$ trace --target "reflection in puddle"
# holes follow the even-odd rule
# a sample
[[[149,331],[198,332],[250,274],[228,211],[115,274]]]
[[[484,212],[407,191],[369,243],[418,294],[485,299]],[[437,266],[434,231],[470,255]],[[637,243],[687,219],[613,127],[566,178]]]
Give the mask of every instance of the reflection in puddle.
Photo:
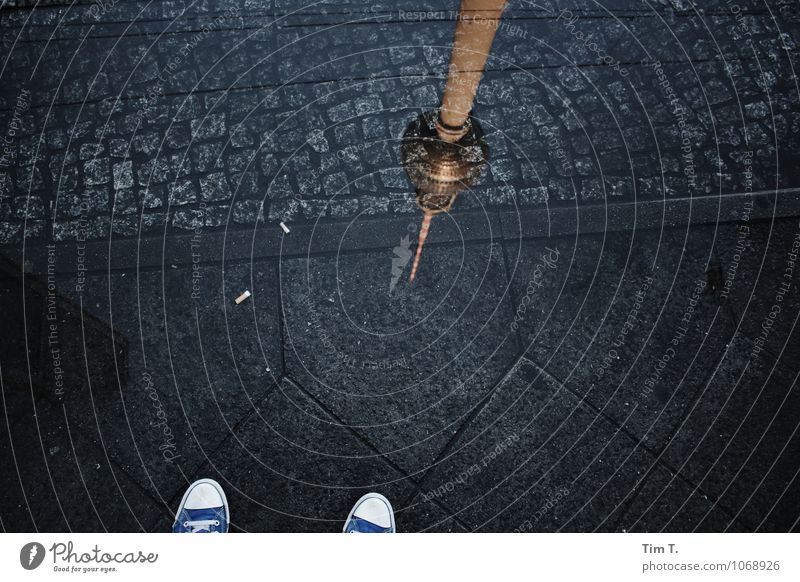
[[[438,111],[431,111],[422,114],[409,125],[403,137],[402,156],[404,167],[410,179],[416,187],[416,203],[424,214],[409,280],[413,284],[419,267],[423,248],[429,233],[433,216],[450,211],[459,193],[473,184],[480,178],[488,156],[488,148],[482,129],[476,121],[469,119],[466,123],[466,133],[455,142],[445,141],[438,133]]]

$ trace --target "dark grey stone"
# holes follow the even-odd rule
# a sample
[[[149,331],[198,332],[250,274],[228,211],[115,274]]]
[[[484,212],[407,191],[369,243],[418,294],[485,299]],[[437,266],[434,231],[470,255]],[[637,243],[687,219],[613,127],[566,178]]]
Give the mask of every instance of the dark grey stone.
[[[338,172],[324,177],[324,185],[326,197],[331,198],[345,196],[351,194],[348,186],[347,177],[343,172]]]
[[[109,460],[104,442],[96,430],[85,435],[75,429],[74,422],[80,410],[62,409],[61,405],[39,400],[35,415],[31,408],[18,423],[0,436],[0,457],[5,467],[15,467],[14,471],[4,473],[0,480],[3,484],[4,494],[0,500],[4,531],[9,532],[52,531],[90,532],[119,531],[139,532],[151,530],[168,510],[139,486],[117,465]]]
[[[115,191],[130,188],[134,185],[132,170],[132,161],[125,161],[114,164],[113,168],[114,184]]]
[[[160,184],[165,182],[170,179],[169,164],[163,157],[153,159],[149,160],[140,165],[137,171],[137,180],[139,185],[147,187],[153,184]]]
[[[110,175],[108,159],[93,159],[84,163],[84,168],[85,184],[91,186],[104,184],[109,182],[111,177]]]
[[[138,198],[135,191],[128,189],[126,190],[117,190],[114,196],[113,205],[114,215],[127,214],[135,214],[138,210]]]
[[[99,157],[103,153],[105,149],[104,145],[97,143],[99,144],[81,144],[79,151],[79,158],[82,160],[87,160]]]
[[[282,174],[270,182],[267,189],[267,196],[271,199],[290,197],[294,195],[294,190],[292,187],[286,174]]]
[[[217,201],[228,200],[231,196],[231,192],[225,174],[218,172],[200,178],[200,184],[201,196],[203,200],[211,202]]]
[[[359,203],[357,199],[347,199],[337,198],[329,202],[330,214],[334,217],[343,217],[354,216],[358,211],[359,207]]]
[[[45,208],[44,201],[38,196],[32,195],[30,196],[20,196],[15,198],[13,202],[14,210],[14,216],[18,219],[22,220],[26,219],[39,219],[44,218],[45,212]]]
[[[174,211],[172,219],[172,225],[177,228],[187,230],[194,230],[202,228],[205,224],[205,215],[204,211],[197,209],[182,209]]]
[[[233,213],[233,221],[238,223],[254,225],[258,222],[264,222],[263,203],[255,200],[247,200],[245,201],[239,201],[234,204]]]
[[[198,200],[197,189],[194,183],[190,180],[181,180],[169,185],[169,201],[170,205],[183,205],[195,202]]]
[[[226,132],[225,114],[216,113],[218,114],[212,114],[200,119],[194,119],[191,123],[192,135],[195,140],[201,140],[224,136]]]
[[[133,148],[135,152],[144,154],[149,156],[158,152],[161,140],[161,137],[157,134],[153,132],[149,132],[147,133],[140,133],[135,136],[133,140]]]
[[[269,219],[272,221],[288,221],[293,219],[297,216],[299,209],[299,202],[295,199],[288,199],[284,198],[270,202],[269,215]]]

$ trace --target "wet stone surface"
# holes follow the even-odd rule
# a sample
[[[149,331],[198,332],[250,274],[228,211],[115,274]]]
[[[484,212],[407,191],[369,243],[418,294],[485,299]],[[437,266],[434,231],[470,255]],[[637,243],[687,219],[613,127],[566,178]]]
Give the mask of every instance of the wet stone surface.
[[[669,531],[799,531],[798,493],[800,176],[796,162],[800,121],[796,82],[800,12],[792,0],[740,1],[738,18],[728,2],[653,2],[642,8],[623,1],[509,2],[471,112],[485,132],[490,155],[479,181],[458,195],[449,211],[433,218],[414,283],[409,282],[423,217],[400,156],[401,138],[410,121],[440,105],[454,27],[450,0],[400,0],[390,3],[273,1],[60,3],[13,0],[0,12],[0,253],[0,403],[0,529],[7,531],[167,531],[187,484],[203,476],[219,480],[228,495],[232,531],[336,532],[360,495],[377,490],[392,499],[399,531]]]
[[[479,404],[518,355],[517,340],[509,328],[510,307],[500,246],[470,246],[460,249],[426,249],[425,264],[413,286],[407,282],[408,268],[401,270],[393,288],[392,252],[341,256],[335,261],[324,259],[285,261],[281,267],[285,306],[287,313],[284,341],[288,374],[308,389],[340,419],[372,440],[373,444],[412,476],[421,476],[475,406]]]

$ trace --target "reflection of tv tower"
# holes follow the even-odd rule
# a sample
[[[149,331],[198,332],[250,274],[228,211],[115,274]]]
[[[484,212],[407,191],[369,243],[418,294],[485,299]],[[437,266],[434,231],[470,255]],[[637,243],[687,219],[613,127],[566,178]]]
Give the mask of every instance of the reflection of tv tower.
[[[427,238],[428,233],[430,226],[431,219],[433,215],[428,213],[425,213],[419,234],[417,246],[409,279],[410,284],[414,282],[421,257],[423,247]]]
[[[32,565],[34,560],[38,553],[38,546],[34,544],[34,545],[31,546],[29,554],[29,561],[28,566]]]
[[[427,238],[431,222],[432,217],[443,212],[449,211],[457,195],[457,192],[446,194],[424,193],[418,190],[417,193],[417,204],[423,210],[424,216],[418,237],[418,241],[409,280],[412,284],[415,279],[421,256],[423,247]]]
[[[437,110],[424,113],[409,125],[403,137],[402,150],[403,164],[417,191],[416,200],[424,215],[409,281],[414,281],[433,216],[450,210],[459,192],[473,184],[479,177],[488,157],[488,149],[481,126],[470,115],[477,91],[506,0],[462,0],[456,27],[449,71],[441,107]]]

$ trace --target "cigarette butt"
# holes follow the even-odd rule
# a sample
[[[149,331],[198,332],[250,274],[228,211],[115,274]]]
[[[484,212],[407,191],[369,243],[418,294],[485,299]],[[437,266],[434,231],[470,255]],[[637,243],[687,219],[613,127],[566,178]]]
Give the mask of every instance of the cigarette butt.
[[[286,234],[290,233],[290,229],[286,226],[284,222],[280,222],[280,226]]]
[[[235,302],[237,305],[240,304],[249,297],[251,296],[251,294],[249,290],[245,290],[240,296],[235,299]]]

